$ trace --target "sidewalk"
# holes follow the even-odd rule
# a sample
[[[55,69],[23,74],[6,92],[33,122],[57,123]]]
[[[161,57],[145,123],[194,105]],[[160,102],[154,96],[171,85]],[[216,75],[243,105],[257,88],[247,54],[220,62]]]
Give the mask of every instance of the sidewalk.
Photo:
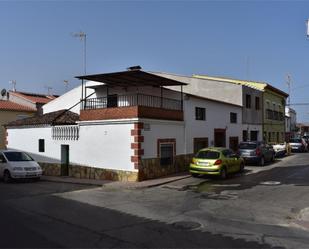
[[[101,186],[105,188],[118,189],[137,189],[148,188],[157,186],[172,182],[190,177],[190,174],[187,172],[183,172],[185,173],[180,173],[160,178],[147,180],[139,182],[123,182],[106,180],[84,179],[70,177],[56,176],[42,176],[41,179],[43,181],[57,182],[64,183],[81,184],[86,185]]]

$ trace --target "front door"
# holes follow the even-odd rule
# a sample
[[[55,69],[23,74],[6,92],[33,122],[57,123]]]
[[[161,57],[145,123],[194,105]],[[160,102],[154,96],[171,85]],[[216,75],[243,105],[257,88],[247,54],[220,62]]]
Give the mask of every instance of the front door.
[[[69,145],[61,145],[61,175],[64,176],[68,176],[69,174]]]
[[[250,137],[251,141],[257,141],[258,139],[258,131],[250,131]]]
[[[226,147],[226,133],[225,129],[215,129],[214,132],[214,146],[217,147]]]
[[[107,106],[108,108],[113,107],[117,107],[118,105],[118,95],[116,94],[112,94],[114,95],[108,95],[107,98]]]

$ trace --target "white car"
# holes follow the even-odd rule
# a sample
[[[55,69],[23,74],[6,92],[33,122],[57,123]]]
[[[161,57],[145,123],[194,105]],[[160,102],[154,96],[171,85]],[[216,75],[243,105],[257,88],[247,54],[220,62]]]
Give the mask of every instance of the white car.
[[[20,151],[10,150],[0,150],[0,178],[3,178],[4,182],[9,182],[13,179],[23,179],[28,178],[39,179],[42,175],[42,170],[39,164],[32,159],[29,155],[25,153]]]

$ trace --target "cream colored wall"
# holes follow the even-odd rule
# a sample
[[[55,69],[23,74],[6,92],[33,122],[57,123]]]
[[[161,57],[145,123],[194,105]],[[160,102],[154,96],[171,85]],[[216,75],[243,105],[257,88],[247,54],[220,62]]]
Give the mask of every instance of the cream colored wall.
[[[0,110],[0,149],[4,149],[5,147],[5,129],[3,125],[4,125],[12,121],[13,121],[17,120],[19,114],[20,115],[25,115],[32,116],[35,114],[31,112],[13,111],[8,111]]]

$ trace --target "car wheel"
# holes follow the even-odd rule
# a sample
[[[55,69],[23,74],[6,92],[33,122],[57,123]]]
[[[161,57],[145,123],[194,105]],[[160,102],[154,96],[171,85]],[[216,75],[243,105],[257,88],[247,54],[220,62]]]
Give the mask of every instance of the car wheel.
[[[9,171],[7,170],[5,171],[4,172],[3,179],[5,183],[10,183],[12,179]]]
[[[199,176],[199,174],[195,173],[191,173],[191,176],[195,178]]]
[[[264,157],[261,157],[260,160],[259,164],[261,165],[259,166],[264,166],[265,165],[265,161]]]
[[[240,168],[239,172],[242,173],[244,172],[244,166],[245,168],[244,163],[242,163],[240,164]]]
[[[220,179],[224,180],[225,179],[227,178],[227,172],[225,167],[223,167],[220,171]]]

